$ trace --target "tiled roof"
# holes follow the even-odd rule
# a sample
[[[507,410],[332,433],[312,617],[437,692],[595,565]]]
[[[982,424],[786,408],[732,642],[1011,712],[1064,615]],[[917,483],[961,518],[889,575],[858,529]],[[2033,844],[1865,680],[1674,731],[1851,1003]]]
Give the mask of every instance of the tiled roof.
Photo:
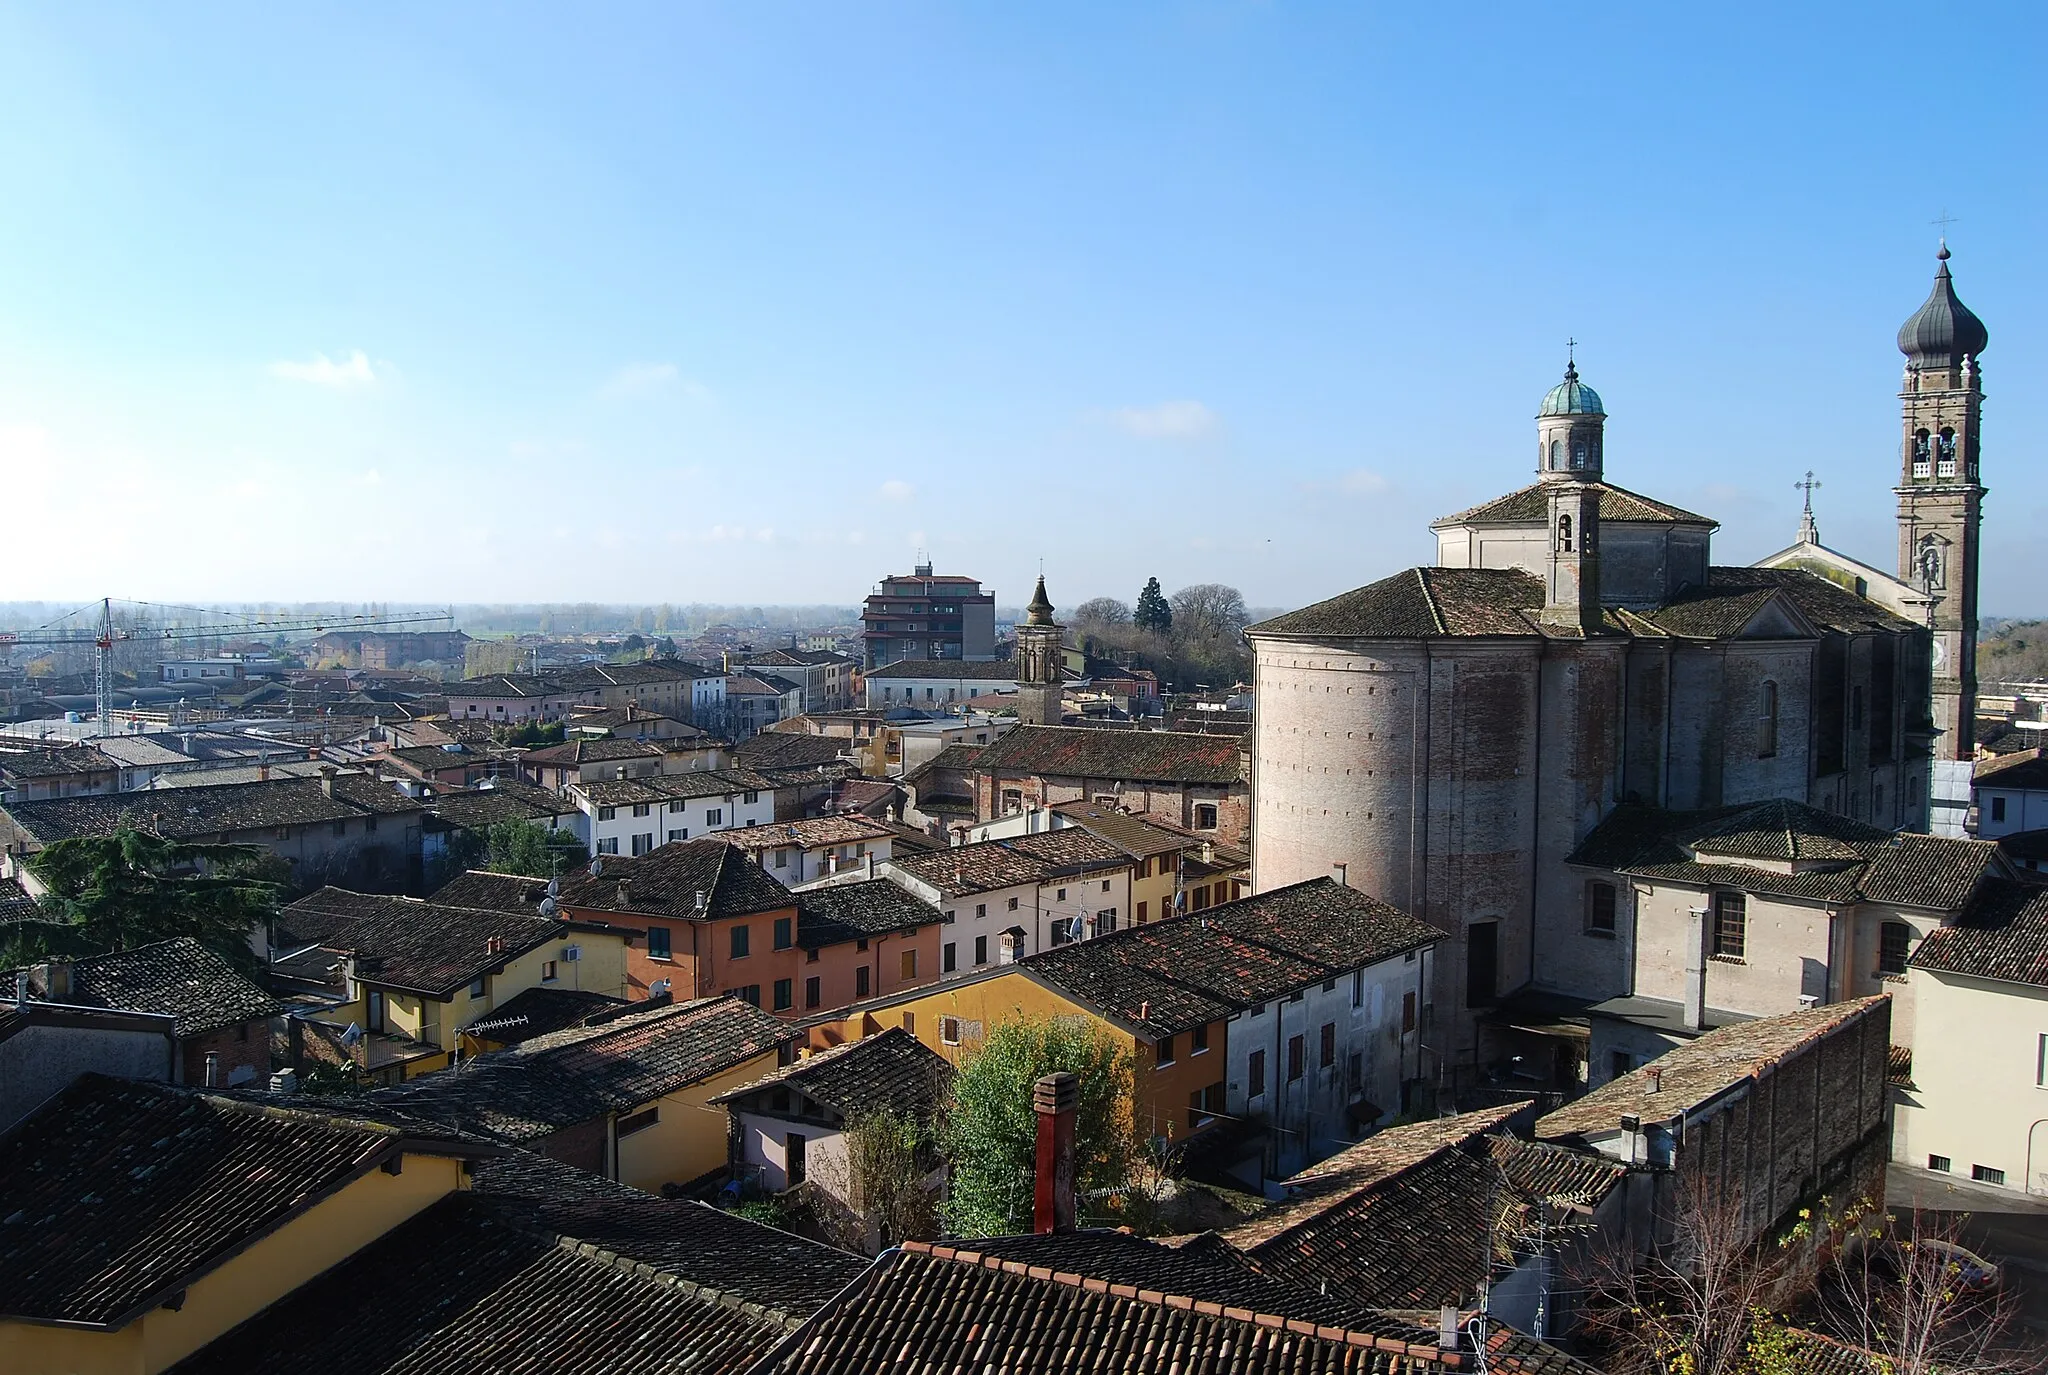
[[[1511,569],[1454,569],[1425,567],[1406,570],[1364,587],[1249,627],[1247,635],[1398,639],[1535,635],[1539,632],[1529,614],[1544,606],[1545,588],[1533,574]]]
[[[656,775],[628,779],[572,783],[569,790],[590,800],[593,804],[614,806],[739,795],[751,792],[774,792],[774,782],[749,768],[725,768]]]
[[[891,857],[890,868],[937,888],[943,897],[956,897],[1026,884],[1051,882],[1059,877],[1128,866],[1128,855],[1076,827],[1059,846],[1040,844],[1025,846],[1019,842],[1041,840],[1040,836],[1011,838]]]
[[[1115,846],[1134,858],[1173,853],[1185,849],[1198,849],[1203,841],[1191,833],[1167,827],[1151,820],[1087,802],[1075,802],[1055,806],[1052,810],[1071,821],[1077,827]]]
[[[1830,903],[1873,902],[1951,911],[1963,906],[1981,876],[1992,866],[1998,848],[1994,842],[1891,832],[1790,800],[1771,800],[1697,812],[1671,812],[1635,804],[1622,804],[1583,841],[1567,862],[1653,879],[1703,886],[1719,886]],[[1824,866],[1785,874],[1744,861]]]
[[[946,746],[935,755],[905,773],[899,781],[905,785],[916,786],[936,772],[968,773],[973,771],[974,762],[985,747],[980,745],[956,744]]]
[[[855,744],[846,737],[814,735],[790,731],[765,731],[737,745],[734,751],[735,758],[748,768],[799,768],[839,761]]]
[[[1239,742],[1233,738],[1158,731],[1102,731],[1076,727],[1023,725],[1014,728],[983,749],[973,765],[977,774],[1004,776],[1028,775],[1232,785],[1242,782]]]
[[[1594,482],[1583,484],[1597,493],[1599,519],[1604,522],[1639,523],[1682,523],[1717,527],[1713,520],[1608,483]],[[1473,523],[1546,524],[1550,486],[1540,482],[1432,522],[1433,527]]]
[[[491,787],[444,792],[432,804],[434,812],[447,822],[471,830],[481,830],[508,820],[545,822],[549,819],[574,815],[577,809],[572,802],[551,790],[510,778],[495,780]]]
[[[2002,853],[2010,859],[2024,861],[2035,861],[2048,860],[2048,829],[2036,829],[2027,831],[2014,832],[1998,837],[1996,843]]]
[[[536,915],[539,904],[547,895],[548,880],[528,876],[497,873],[479,870],[468,870],[450,880],[427,898],[428,902],[443,905]]]
[[[1974,765],[1973,786],[1981,788],[2027,790],[2048,790],[2048,752],[2037,746],[1991,759],[1980,760]]]
[[[315,1368],[329,1375],[393,1375],[424,1370],[440,1375],[501,1375],[505,1371],[543,1368],[555,1375],[737,1375],[763,1356],[822,1301],[777,1302],[778,1269],[795,1262],[805,1273],[842,1286],[860,1273],[861,1262],[696,1204],[646,1197],[558,1205],[476,1193],[452,1194],[172,1368],[177,1375],[292,1375]]]
[[[624,707],[574,710],[565,722],[566,730],[584,732],[613,731],[621,727],[654,722],[666,722],[664,739],[686,740],[706,736],[706,732],[690,724],[642,707],[635,703],[628,703]]]
[[[285,779],[181,789],[170,795],[100,795],[8,804],[6,810],[26,832],[46,844],[70,837],[108,835],[126,823],[168,838],[186,839],[254,829],[309,825],[348,819],[422,812],[427,804],[401,795],[394,787],[356,772],[333,777],[331,798],[323,790],[323,779]]]
[[[186,1038],[283,1014],[284,1005],[194,938],[181,938],[73,961],[71,993],[62,1001],[81,1005],[148,1012],[175,1017],[177,1036]],[[48,997],[47,990],[37,987],[36,996]],[[13,977],[6,977],[5,988],[13,989]]]
[[[779,1020],[737,998],[728,996],[658,1006],[590,1026],[579,1026],[528,1039],[516,1047],[477,1057],[458,1070],[426,1075],[368,1095],[377,1106],[513,1143],[531,1140],[610,1112],[626,1112],[778,1049],[791,1035]]]
[[[0,1316],[119,1327],[207,1273],[301,1211],[405,1150],[472,1156],[490,1149],[435,1130],[430,1137],[300,1100],[284,1107],[162,1085],[87,1074],[0,1139]]]
[[[1049,1375],[1084,1369],[1133,1373],[1227,1370],[1245,1375],[1314,1372],[1339,1375],[1416,1375],[1441,1369],[1432,1334],[1415,1330],[1412,1342],[1396,1335],[1356,1333],[1303,1320],[1261,1322],[1253,1312],[1204,1300],[1172,1305],[1157,1291],[981,1255],[968,1249],[908,1243],[885,1254],[861,1282],[823,1310],[761,1367],[761,1375],[832,1375],[852,1371],[1000,1371],[1007,1375]]]
[[[1814,573],[1798,568],[1763,568],[1740,566],[1715,566],[1709,570],[1709,588],[1734,590],[1743,588],[1774,589],[1784,593],[1807,619],[1822,629],[1848,634],[1876,631],[1916,631],[1921,627]]]
[[[865,671],[863,676],[867,681],[897,679],[1015,682],[1021,665],[1012,660],[990,661],[938,660],[905,660]]]
[[[736,674],[728,677],[725,690],[728,698],[739,696],[781,696],[802,691],[801,685],[776,675],[761,673],[748,674]]]
[[[634,1006],[629,1001],[592,991],[542,986],[524,990],[475,1018],[461,1031],[506,1045],[517,1044],[533,1038],[586,1024],[587,1019],[617,1014]]]
[[[626,912],[682,919],[708,919],[795,907],[795,896],[742,852],[715,837],[663,845],[639,857],[600,856],[582,873],[563,877],[558,899],[562,905],[609,912]],[[701,893],[705,906],[697,905]]]
[[[120,763],[93,747],[81,743],[60,745],[32,745],[9,740],[0,743],[0,778],[20,780],[118,771]]]
[[[1016,966],[1032,977],[1153,1036],[1170,1035],[1218,1020],[1347,971],[1410,951],[1442,938],[1441,932],[1330,878],[1319,878],[1187,915],[1141,925],[1030,955]]]
[[[536,915],[451,906],[403,897],[349,893],[327,887],[299,900],[280,911],[277,926],[299,942],[354,953],[357,977],[363,981],[445,999],[465,985],[567,931],[561,922]],[[503,943],[495,953],[488,947],[494,937]]]
[[[809,888],[795,897],[798,905],[797,944],[807,950],[942,922],[943,914],[911,892],[886,878]]]
[[[887,1109],[916,1121],[932,1121],[949,1088],[954,1072],[949,1062],[897,1026],[877,1034],[840,1044],[778,1069],[750,1084],[721,1093],[709,1101],[731,1103],[767,1088],[789,1088],[851,1120],[865,1110]]]
[[[783,848],[811,848],[849,845],[893,838],[893,833],[886,824],[862,815],[837,815],[769,823],[719,832],[719,839],[752,853]]]
[[[1920,969],[2048,987],[2048,888],[2028,882],[1994,878],[1986,880],[1972,905],[1955,921],[1931,931],[1914,950],[1909,963]]]
[[[668,752],[659,741],[599,736],[575,738],[556,745],[530,750],[521,757],[522,765],[557,766],[561,767],[642,758],[661,758]]]
[[[448,684],[449,696],[467,698],[529,698],[549,695],[559,690],[553,681],[527,674],[500,674]]]
[[[1752,1080],[1785,1059],[1869,1017],[1889,1019],[1889,998],[1879,995],[1753,1020],[1713,1030],[1677,1046],[1646,1066],[1618,1078],[1538,1120],[1535,1134],[1542,1140],[1567,1140],[1619,1130],[1621,1116],[1630,1114],[1661,1121],[1691,1110],[1746,1080]],[[1649,1092],[1654,1070],[1660,1087],[1654,1095]]]

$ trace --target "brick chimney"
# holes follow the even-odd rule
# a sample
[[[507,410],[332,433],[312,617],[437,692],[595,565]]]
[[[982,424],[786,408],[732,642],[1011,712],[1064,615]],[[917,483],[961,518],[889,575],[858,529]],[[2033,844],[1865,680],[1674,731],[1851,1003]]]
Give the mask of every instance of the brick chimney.
[[[1074,1230],[1076,1223],[1076,1158],[1075,1135],[1080,1081],[1075,1074],[1063,1072],[1042,1076],[1034,1085],[1033,1104],[1037,1119],[1034,1232],[1040,1234]]]

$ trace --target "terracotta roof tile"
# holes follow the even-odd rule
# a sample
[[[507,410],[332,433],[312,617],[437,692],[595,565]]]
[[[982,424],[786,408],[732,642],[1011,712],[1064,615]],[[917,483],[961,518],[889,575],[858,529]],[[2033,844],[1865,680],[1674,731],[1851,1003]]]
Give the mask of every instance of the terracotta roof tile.
[[[1975,901],[1960,918],[1927,934],[1914,951],[1909,961],[1914,968],[2048,987],[2048,886],[1996,877],[1985,881]]]

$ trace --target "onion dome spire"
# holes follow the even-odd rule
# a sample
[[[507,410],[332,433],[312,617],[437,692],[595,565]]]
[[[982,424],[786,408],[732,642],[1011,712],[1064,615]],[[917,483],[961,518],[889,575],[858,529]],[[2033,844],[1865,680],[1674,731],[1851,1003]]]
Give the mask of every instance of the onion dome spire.
[[[1053,625],[1052,616],[1055,609],[1049,600],[1043,576],[1041,573],[1037,580],[1035,592],[1027,608],[1028,615],[1027,624],[1034,625]]]
[[[1956,294],[1948,262],[1951,255],[1944,238],[1938,252],[1938,268],[1929,298],[1900,328],[1897,338],[1898,349],[1915,364],[1947,365],[1979,354],[1988,345],[1988,331],[1983,322],[1960,301]]]

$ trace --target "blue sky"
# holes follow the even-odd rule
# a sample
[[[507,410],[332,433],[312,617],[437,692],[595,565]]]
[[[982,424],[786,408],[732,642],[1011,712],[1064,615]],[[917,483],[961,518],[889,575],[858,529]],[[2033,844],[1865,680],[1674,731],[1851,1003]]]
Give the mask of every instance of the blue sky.
[[[1217,579],[1259,606],[1301,605],[1432,557],[1427,521],[1529,480],[1533,412],[1576,335],[1583,373],[1608,402],[1610,478],[1721,519],[1717,557],[1746,562],[1791,541],[1801,472],[1815,468],[1827,542],[1889,567],[1900,361],[1892,334],[1926,294],[1945,209],[1960,293],[1988,322],[1986,613],[2046,613],[2039,455],[2048,436],[2042,12],[2038,6],[744,5],[554,6],[0,5],[0,483],[7,500],[4,598],[849,602],[920,549],[1019,602],[1042,558],[1057,602]]]

